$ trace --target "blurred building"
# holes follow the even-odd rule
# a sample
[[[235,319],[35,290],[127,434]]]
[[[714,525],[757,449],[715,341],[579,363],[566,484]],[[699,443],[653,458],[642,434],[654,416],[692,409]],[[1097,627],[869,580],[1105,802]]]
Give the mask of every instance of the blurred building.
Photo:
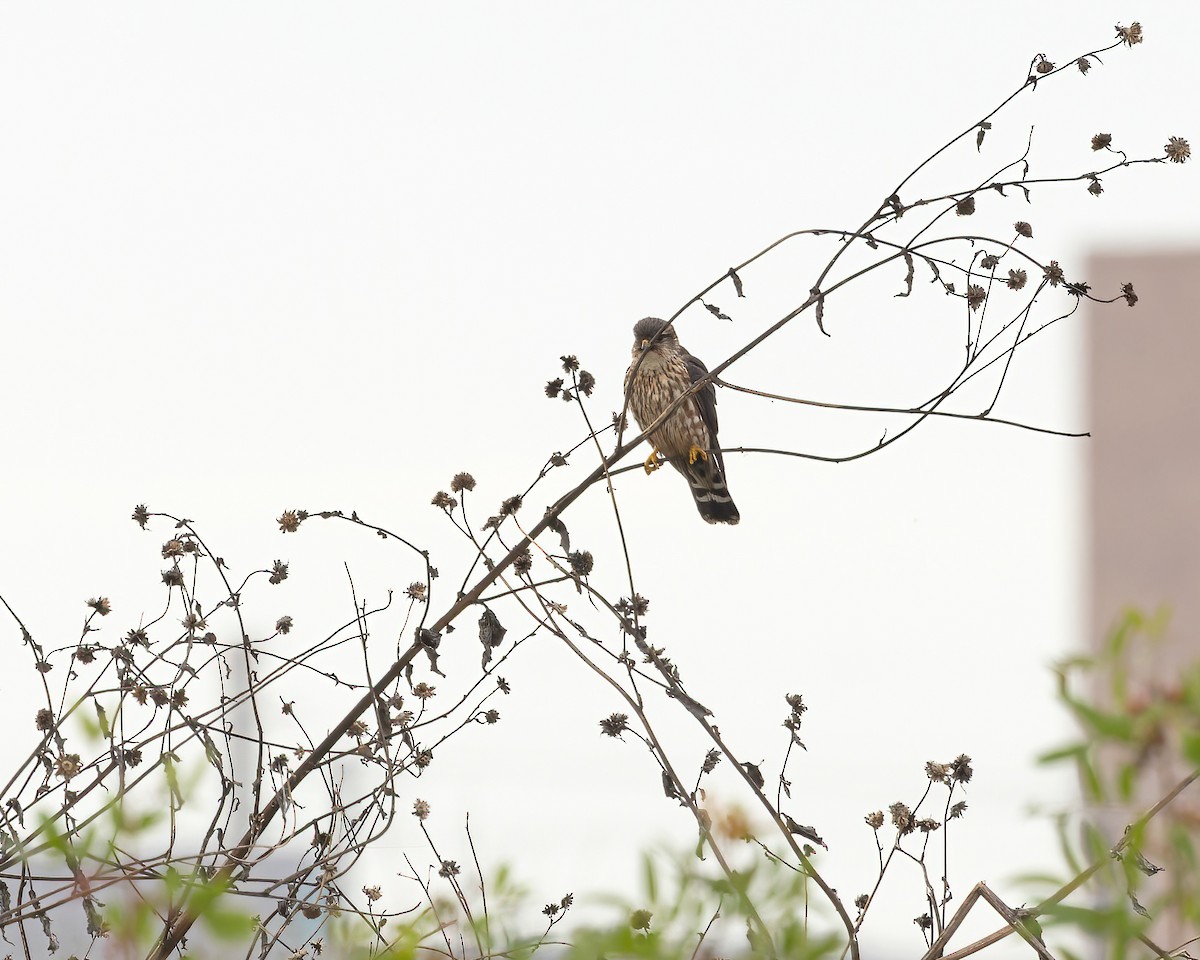
[[[1200,284],[1200,251],[1164,253],[1110,254],[1093,257],[1086,274],[1100,292],[1131,280],[1140,299],[1132,311],[1123,304],[1092,306],[1087,322],[1088,351],[1089,497],[1088,501],[1090,638],[1101,645],[1130,607],[1169,616],[1162,641],[1138,646],[1130,659],[1130,699],[1135,709],[1178,696],[1182,669],[1200,659]],[[1128,809],[1102,807],[1102,819],[1111,836],[1155,802],[1188,772],[1179,756],[1178,743],[1165,742],[1105,756],[1107,766],[1133,759],[1138,765],[1136,795]],[[1172,829],[1200,839],[1200,787],[1198,783],[1177,798],[1153,834],[1156,850],[1146,852],[1169,869],[1145,882],[1147,896],[1183,878],[1171,875],[1172,845],[1168,838]],[[1159,945],[1169,949],[1198,934],[1178,916],[1158,917],[1152,930]],[[1195,885],[1195,864],[1189,870]]]

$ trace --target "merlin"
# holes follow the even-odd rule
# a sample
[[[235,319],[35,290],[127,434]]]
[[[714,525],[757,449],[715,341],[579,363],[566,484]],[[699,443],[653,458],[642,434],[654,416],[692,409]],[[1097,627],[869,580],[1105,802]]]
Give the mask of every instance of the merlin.
[[[723,458],[717,442],[716,388],[710,381],[681,403],[647,437],[654,448],[644,464],[647,475],[658,468],[660,454],[686,478],[699,513],[706,522],[738,524],[740,517],[726,486]],[[629,407],[641,429],[645,430],[679,397],[689,392],[695,383],[708,375],[706,365],[682,347],[672,326],[661,319],[647,317],[634,326],[633,360],[626,374],[625,387]]]

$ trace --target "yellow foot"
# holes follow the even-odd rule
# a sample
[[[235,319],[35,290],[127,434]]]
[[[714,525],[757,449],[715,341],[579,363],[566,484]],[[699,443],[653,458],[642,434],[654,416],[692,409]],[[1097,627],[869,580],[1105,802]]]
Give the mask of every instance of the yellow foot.
[[[693,444],[690,448],[688,458],[689,465],[694,464],[698,459],[702,459],[706,461],[709,459],[709,455],[707,451]]]
[[[661,464],[658,459],[659,455],[659,451],[656,447],[646,459],[644,463],[644,468],[647,475],[649,475],[660,468]]]

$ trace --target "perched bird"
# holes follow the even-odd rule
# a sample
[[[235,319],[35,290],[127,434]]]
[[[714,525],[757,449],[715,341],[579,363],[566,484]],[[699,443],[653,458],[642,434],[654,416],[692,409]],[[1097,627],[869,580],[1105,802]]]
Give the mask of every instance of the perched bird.
[[[710,382],[678,406],[648,437],[654,448],[644,464],[648,475],[660,466],[659,453],[686,478],[700,514],[707,523],[738,524],[740,517],[726,486],[723,458],[718,447],[715,386]],[[661,319],[647,317],[634,326],[633,360],[625,376],[625,389],[634,418],[643,430],[650,426],[672,402],[690,390],[693,384],[709,374],[705,365],[681,346],[673,327]]]

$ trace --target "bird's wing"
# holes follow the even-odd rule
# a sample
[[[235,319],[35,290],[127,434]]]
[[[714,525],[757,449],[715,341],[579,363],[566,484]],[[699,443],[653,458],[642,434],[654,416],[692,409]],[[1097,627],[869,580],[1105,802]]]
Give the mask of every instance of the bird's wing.
[[[709,382],[696,393],[695,397],[701,418],[708,431],[711,444],[717,447],[718,420],[716,406],[716,395],[714,383]],[[703,362],[685,350],[681,350],[691,383],[695,383],[707,376],[709,371]],[[724,467],[722,455],[717,451],[716,457],[723,475]]]

